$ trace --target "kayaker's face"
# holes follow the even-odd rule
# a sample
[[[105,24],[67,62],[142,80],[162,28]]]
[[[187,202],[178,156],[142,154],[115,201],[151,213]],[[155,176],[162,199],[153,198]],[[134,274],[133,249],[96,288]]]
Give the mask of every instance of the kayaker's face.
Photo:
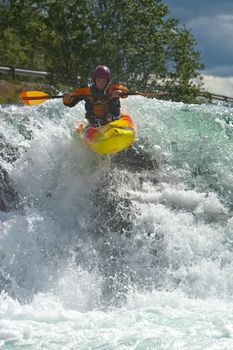
[[[99,90],[104,90],[104,89],[106,86],[108,82],[109,81],[105,78],[96,78],[96,85]]]

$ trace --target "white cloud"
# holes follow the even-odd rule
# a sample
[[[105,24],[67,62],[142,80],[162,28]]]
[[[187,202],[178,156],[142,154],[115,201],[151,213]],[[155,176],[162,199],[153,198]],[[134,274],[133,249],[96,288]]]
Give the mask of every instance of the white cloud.
[[[233,31],[232,33],[233,25],[233,15],[217,15],[213,17],[199,17],[188,22],[187,25],[189,27],[197,33],[202,35],[203,36],[215,39],[216,40],[223,38],[226,40],[232,40],[233,36]]]
[[[223,77],[208,75],[204,75],[203,78],[204,88],[208,91],[212,93],[223,95],[230,97],[233,97],[233,76],[229,77]]]

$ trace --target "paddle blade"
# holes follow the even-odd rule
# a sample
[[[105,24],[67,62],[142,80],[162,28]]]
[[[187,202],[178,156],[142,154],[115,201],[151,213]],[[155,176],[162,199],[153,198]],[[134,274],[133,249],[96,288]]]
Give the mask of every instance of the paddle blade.
[[[34,105],[42,103],[49,99],[50,97],[48,94],[40,91],[24,91],[20,93],[19,97],[23,100],[24,104],[29,105]]]

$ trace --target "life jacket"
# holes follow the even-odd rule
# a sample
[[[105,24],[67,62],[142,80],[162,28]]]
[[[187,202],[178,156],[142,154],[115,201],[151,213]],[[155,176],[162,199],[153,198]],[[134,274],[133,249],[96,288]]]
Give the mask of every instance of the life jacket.
[[[92,115],[97,118],[107,118],[110,113],[110,104],[112,103],[111,94],[114,90],[122,90],[123,93],[126,94],[128,93],[128,88],[123,85],[119,83],[113,83],[106,86],[105,90],[98,90],[95,84],[93,84],[77,88],[73,94],[78,97],[85,96],[86,105],[85,106],[87,114]],[[124,98],[124,96],[121,97]]]

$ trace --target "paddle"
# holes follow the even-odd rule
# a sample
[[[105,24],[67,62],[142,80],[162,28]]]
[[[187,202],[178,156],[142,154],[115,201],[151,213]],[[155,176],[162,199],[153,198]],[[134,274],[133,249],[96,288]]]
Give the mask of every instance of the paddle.
[[[44,92],[38,91],[24,91],[20,93],[19,97],[22,99],[24,104],[29,105],[34,105],[42,103],[50,99],[59,98],[63,98],[63,95],[50,95]]]
[[[24,104],[29,105],[33,105],[40,104],[50,99],[63,98],[63,95],[50,95],[44,92],[38,91],[22,91],[19,96],[23,101]],[[137,92],[131,92],[126,95],[138,95],[148,97],[156,97],[161,95],[161,93],[157,93],[141,92],[135,91]],[[81,98],[84,98],[92,95],[77,95]],[[165,94],[163,93],[162,93],[163,95]]]

